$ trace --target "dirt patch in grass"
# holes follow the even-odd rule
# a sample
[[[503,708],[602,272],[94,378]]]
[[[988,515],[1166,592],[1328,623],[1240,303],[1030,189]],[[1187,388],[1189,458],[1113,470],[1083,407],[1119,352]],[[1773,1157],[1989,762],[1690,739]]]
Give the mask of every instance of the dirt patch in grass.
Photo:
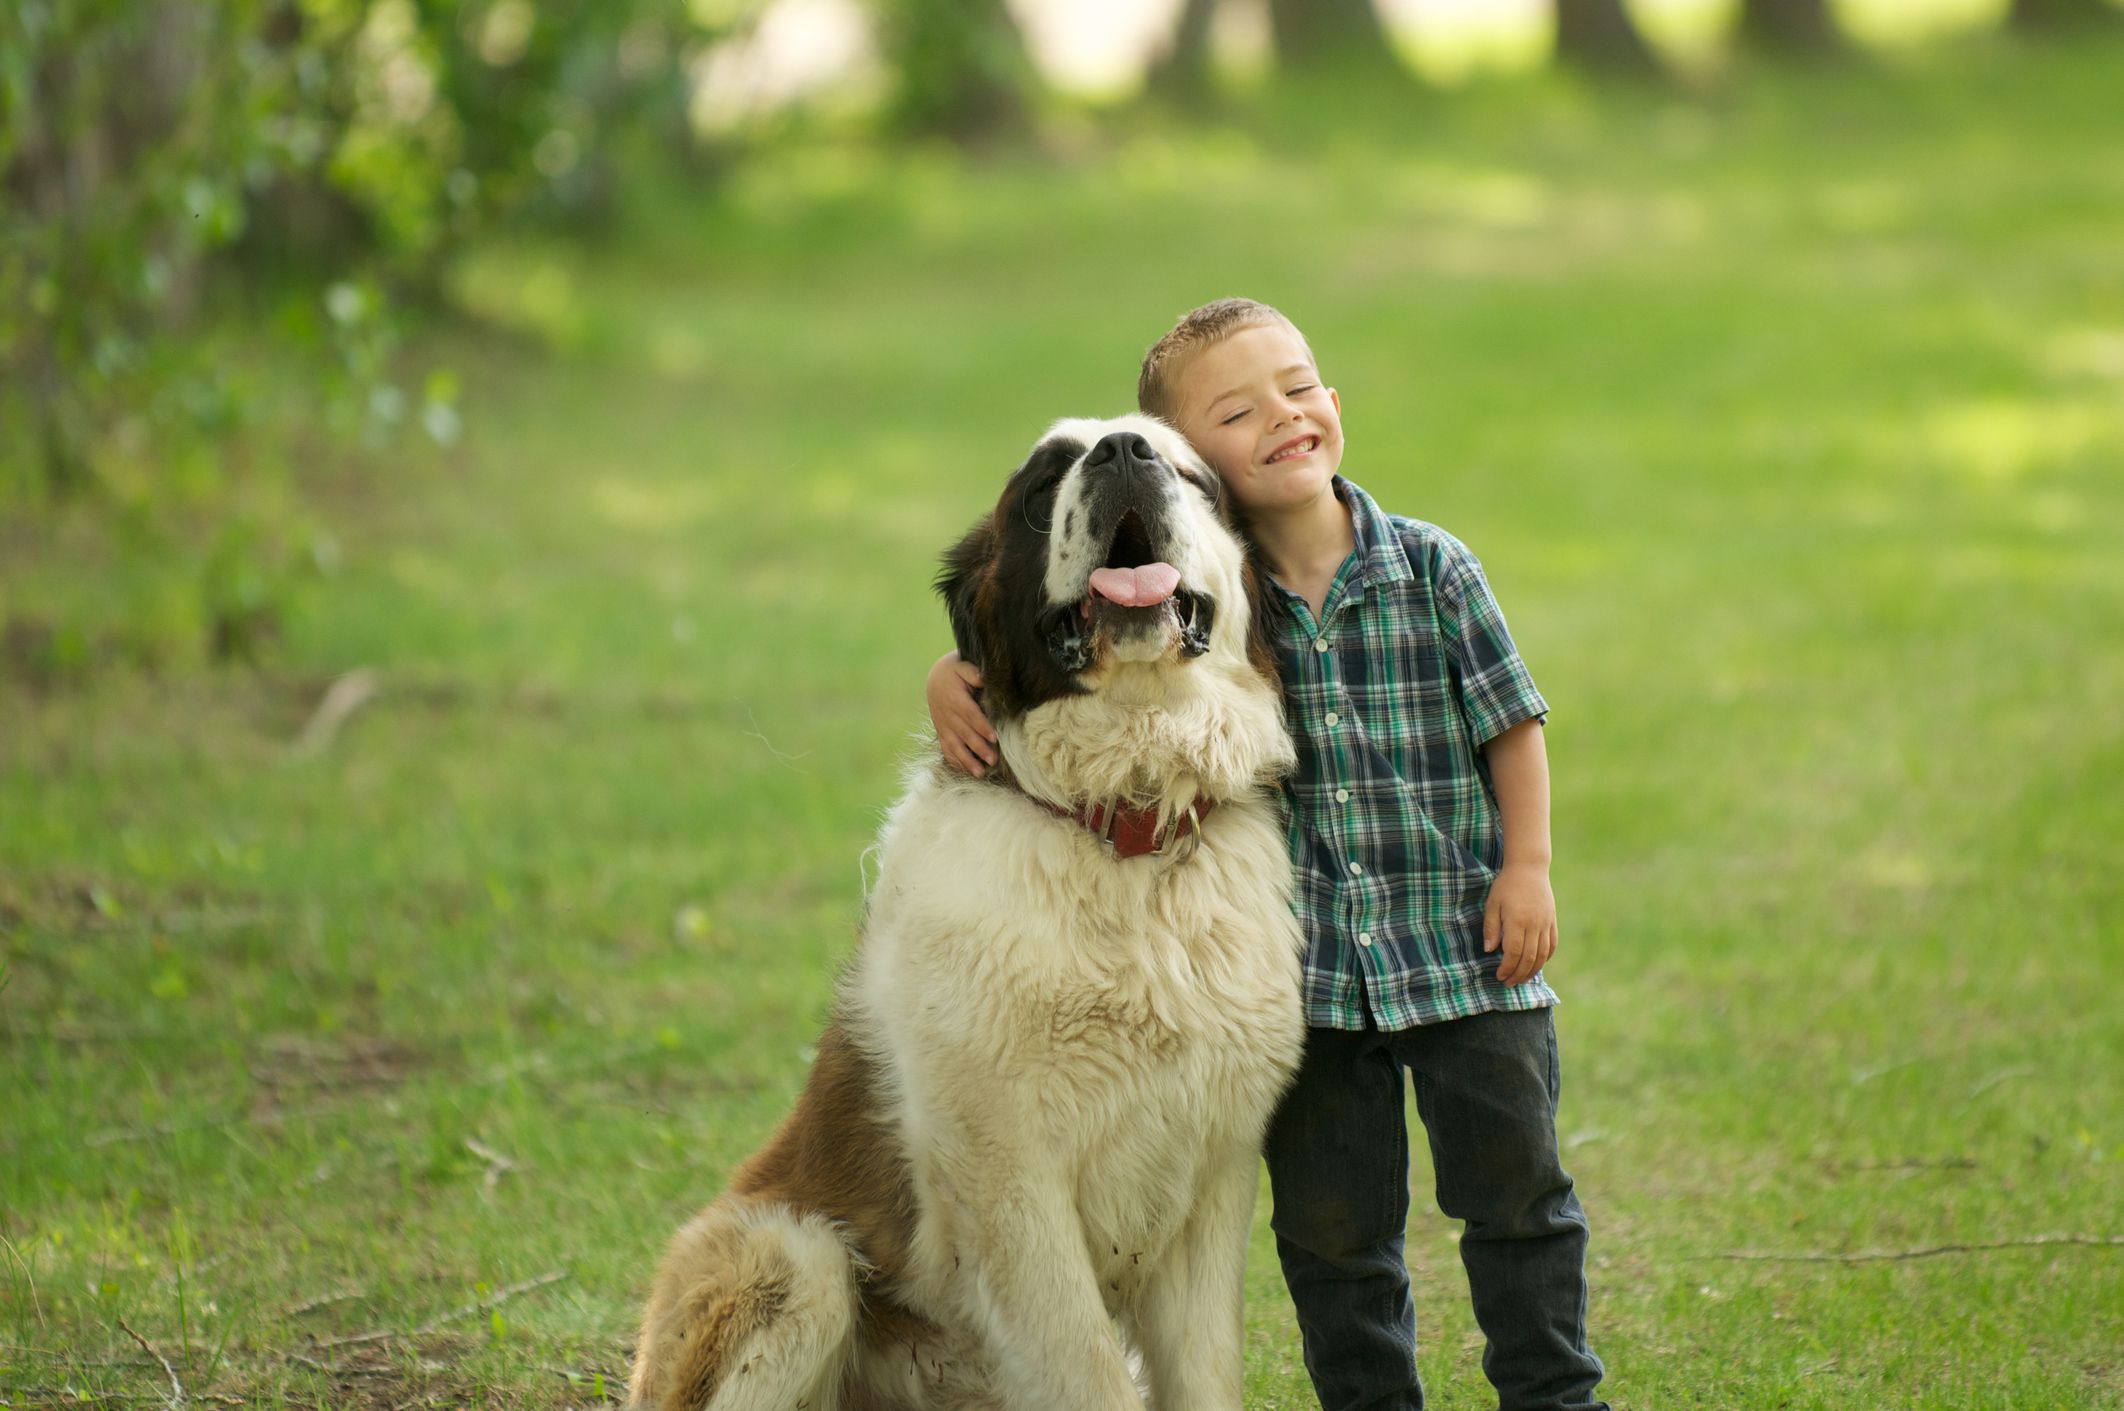
[[[399,1086],[416,1072],[435,1067],[432,1056],[401,1040],[380,1037],[348,1038],[326,1044],[308,1036],[280,1035],[264,1038],[247,1070],[260,1088],[260,1106],[274,1111],[282,1101],[319,1093],[382,1089]]]

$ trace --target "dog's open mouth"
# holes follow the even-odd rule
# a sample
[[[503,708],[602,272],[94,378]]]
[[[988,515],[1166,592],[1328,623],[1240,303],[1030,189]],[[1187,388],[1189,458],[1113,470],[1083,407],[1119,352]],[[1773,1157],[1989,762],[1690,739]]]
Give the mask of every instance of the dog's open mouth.
[[[1066,670],[1082,671],[1091,665],[1095,641],[1103,632],[1112,640],[1139,643],[1148,638],[1176,635],[1184,658],[1206,653],[1210,627],[1214,617],[1214,603],[1206,596],[1180,587],[1178,569],[1156,557],[1140,518],[1132,508],[1121,515],[1103,564],[1088,575],[1085,596],[1072,608],[1055,609],[1043,625],[1049,645]]]

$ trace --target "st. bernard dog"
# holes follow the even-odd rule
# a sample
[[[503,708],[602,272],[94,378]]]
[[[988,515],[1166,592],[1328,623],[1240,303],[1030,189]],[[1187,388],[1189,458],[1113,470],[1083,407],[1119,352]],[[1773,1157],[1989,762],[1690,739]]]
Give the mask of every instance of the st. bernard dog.
[[[1009,479],[997,504],[947,556],[939,583],[962,655],[982,667],[1001,763],[981,780],[952,771],[933,753],[916,761],[883,828],[864,930],[795,1110],[714,1201],[674,1236],[652,1284],[629,1390],[633,1404],[676,1411],[981,1408],[985,1411],[1142,1411],[1236,1411],[1242,1392],[1242,1275],[1264,1126],[1301,1053],[1300,937],[1289,906],[1290,870],[1271,785],[1293,762],[1271,656],[1255,630],[1254,577],[1221,508],[1217,478],[1169,426],[1137,417],[1057,422]]]

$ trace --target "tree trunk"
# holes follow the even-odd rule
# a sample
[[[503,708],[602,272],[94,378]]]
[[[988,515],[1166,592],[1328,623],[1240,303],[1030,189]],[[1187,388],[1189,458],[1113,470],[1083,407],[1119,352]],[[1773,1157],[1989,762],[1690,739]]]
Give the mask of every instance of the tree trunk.
[[[907,131],[945,136],[960,141],[976,141],[1023,131],[1030,121],[1026,95],[1031,82],[1030,65],[1021,36],[1003,0],[888,0],[880,6],[882,48],[898,82],[892,109],[896,125]]]
[[[1635,24],[1623,0],[1556,0],[1556,54],[1560,63],[1613,75],[1652,76],[1663,71],[1660,61]]]
[[[1272,34],[1278,62],[1293,68],[1351,66],[1378,72],[1401,71],[1372,0],[1268,0]]]
[[[1841,35],[1828,9],[1827,0],[1743,0],[1740,15],[1740,37],[1746,46],[1760,50],[1800,56],[1824,56],[1839,52],[1843,47]]]
[[[2050,33],[2082,27],[2113,23],[2124,18],[2124,12],[2106,0],[2013,0],[2008,23],[2016,30]]]
[[[1211,64],[1210,37],[1219,0],[1186,0],[1168,47],[1154,58],[1148,73],[1148,84],[1155,91],[1163,91],[1185,97],[1198,96],[1209,89]]]

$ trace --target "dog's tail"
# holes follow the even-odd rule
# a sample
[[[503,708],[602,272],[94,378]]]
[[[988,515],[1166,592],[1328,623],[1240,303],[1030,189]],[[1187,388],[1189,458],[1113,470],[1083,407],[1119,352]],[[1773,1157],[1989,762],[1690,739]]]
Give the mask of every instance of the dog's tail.
[[[817,1214],[798,1214],[786,1206],[725,1197],[681,1229],[668,1249],[657,1274],[644,1321],[629,1390],[630,1406],[652,1411],[786,1411],[798,1406],[834,1406],[852,1340],[858,1301],[855,1260],[833,1223]]]

